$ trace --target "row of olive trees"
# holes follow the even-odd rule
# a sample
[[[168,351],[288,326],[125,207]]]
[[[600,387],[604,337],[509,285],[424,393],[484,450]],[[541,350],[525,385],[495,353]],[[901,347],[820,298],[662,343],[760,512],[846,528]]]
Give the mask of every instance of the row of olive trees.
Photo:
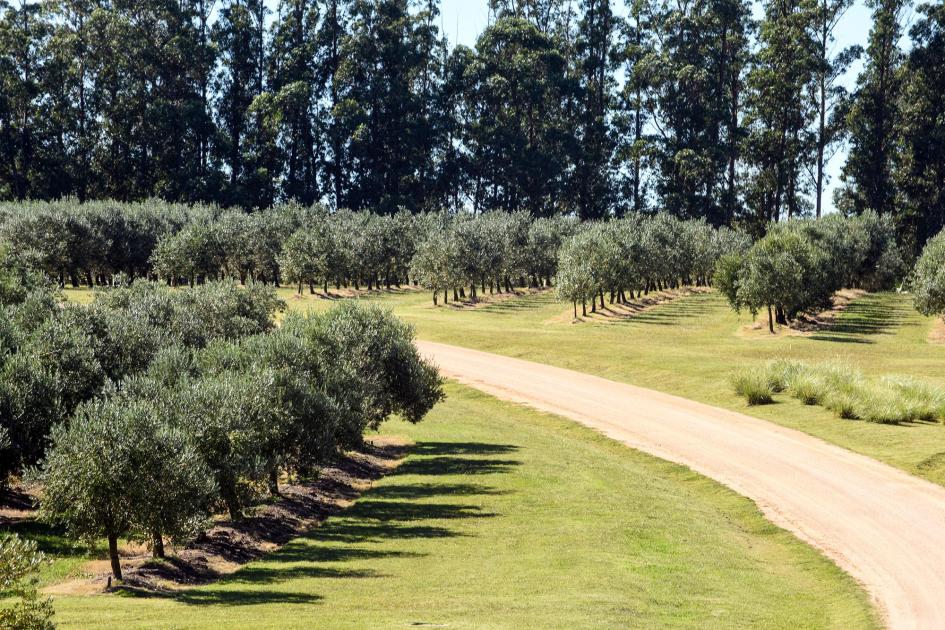
[[[43,282],[43,277],[20,271],[8,255],[0,260],[0,391],[0,484],[11,474],[36,464],[43,457],[52,427],[67,422],[79,405],[95,397],[110,384],[144,371],[161,348],[174,345],[198,349],[217,339],[230,339],[272,330],[272,315],[281,305],[270,290],[256,285],[245,290],[226,284],[213,283],[193,292],[172,292],[142,281],[129,289],[108,293],[91,305],[63,304],[56,291]]]
[[[773,333],[775,323],[786,324],[802,313],[830,306],[833,293],[842,288],[859,288],[875,290],[890,287],[902,273],[903,261],[895,236],[895,226],[890,218],[870,212],[854,217],[829,215],[817,220],[798,220],[770,225],[767,235],[745,251],[728,254],[719,260],[715,273],[715,284],[726,296],[734,309],[748,309],[753,315],[767,309],[769,328]]]
[[[347,303],[322,315],[289,318],[279,330],[233,340],[220,339],[197,351],[176,345],[159,352],[145,372],[108,387],[101,395],[80,405],[69,423],[55,426],[49,450],[36,478],[44,486],[40,512],[47,521],[64,526],[71,535],[90,540],[107,538],[114,576],[122,578],[117,546],[120,536],[149,542],[156,557],[164,556],[164,539],[185,540],[200,532],[212,513],[223,508],[235,519],[263,488],[278,496],[281,474],[309,474],[347,449],[361,445],[365,430],[376,427],[392,413],[418,422],[443,395],[437,370],[421,359],[412,342],[412,331],[386,311]]]
[[[177,540],[196,534],[212,512],[224,508],[235,518],[262,487],[277,494],[280,474],[310,472],[361,441],[364,432],[394,413],[418,422],[442,395],[438,372],[417,355],[410,329],[385,311],[349,304],[317,317],[289,319],[276,330],[272,317],[283,305],[270,287],[252,284],[243,290],[231,282],[213,282],[190,290],[172,291],[162,285],[140,280],[130,286],[102,290],[90,306],[63,305],[55,290],[8,255],[0,258],[0,298],[4,317],[0,318],[0,476],[33,468],[36,481],[43,485],[42,514],[79,538],[108,538],[114,574],[121,577],[116,541],[123,536],[150,541],[156,555],[162,555],[165,536]]]
[[[252,214],[209,206],[180,206],[157,201],[135,204],[100,202],[81,204],[69,201],[0,205],[0,238],[16,259],[28,262],[60,285],[105,285],[139,277],[158,278],[172,285],[194,285],[218,279],[294,285],[298,290],[347,286],[371,289],[418,282],[448,300],[451,289],[457,299],[469,291],[473,297],[486,290],[510,290],[514,284],[550,284],[557,270],[557,249],[578,227],[576,219],[532,219],[528,213],[445,213],[378,215],[367,212],[329,212],[322,207],[287,204]]]
[[[636,295],[687,285],[708,285],[717,260],[723,255],[748,249],[751,240],[745,235],[727,228],[714,229],[702,220],[683,221],[665,214],[651,216],[633,215],[614,221],[584,224],[563,242],[557,257],[556,287],[560,298],[572,303],[577,318],[577,305],[581,303],[583,316],[587,314],[587,304],[596,313],[598,300],[602,309],[605,304],[605,294],[609,294],[610,302],[625,303]]]
[[[112,276],[122,273],[132,278],[148,275],[152,270],[151,257],[159,240],[182,229],[186,224],[210,222],[221,214],[219,209],[205,206],[188,206],[157,201],[136,203],[100,202],[78,203],[75,199],[55,202],[0,203],[0,241],[10,244],[11,252],[18,260],[26,261],[60,284],[106,284]]]
[[[945,317],[945,229],[936,236],[929,240],[917,262],[911,282],[915,305],[918,311],[927,316],[940,316]]]
[[[410,266],[410,274],[416,283],[432,292],[434,305],[438,303],[438,297],[442,292],[444,303],[448,303],[451,291],[455,301],[466,296],[466,288],[474,301],[487,291],[511,292],[515,286],[550,286],[557,269],[557,252],[562,242],[578,229],[578,221],[568,218],[545,218],[533,219],[526,213],[489,212],[483,214],[431,215],[417,244]]]

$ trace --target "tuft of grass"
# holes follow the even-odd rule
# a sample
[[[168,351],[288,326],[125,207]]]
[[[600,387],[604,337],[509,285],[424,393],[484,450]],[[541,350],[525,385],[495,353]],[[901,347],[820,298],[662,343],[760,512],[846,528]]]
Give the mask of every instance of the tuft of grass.
[[[881,379],[881,383],[886,387],[898,393],[909,407],[909,415],[914,419],[926,422],[945,422],[945,390],[915,378],[906,376],[886,376]]]
[[[771,392],[780,393],[789,389],[790,385],[795,378],[806,369],[805,365],[799,361],[780,358],[769,362],[766,367],[765,372]]]
[[[754,370],[742,370],[733,376],[733,383],[736,393],[740,396],[744,397],[749,406],[769,404],[773,402],[773,391],[770,380],[765,372]]]
[[[825,384],[820,378],[808,371],[803,371],[796,374],[790,382],[788,390],[790,395],[802,402],[803,404],[811,406],[821,404],[825,397],[827,392]]]

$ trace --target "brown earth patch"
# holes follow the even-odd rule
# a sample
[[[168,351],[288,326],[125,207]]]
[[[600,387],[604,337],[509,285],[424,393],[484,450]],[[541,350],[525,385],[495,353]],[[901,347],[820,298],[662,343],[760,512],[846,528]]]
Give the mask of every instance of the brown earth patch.
[[[221,520],[184,548],[167,547],[167,558],[156,560],[151,558],[145,545],[123,544],[120,550],[124,579],[120,589],[149,593],[168,593],[188,587],[211,582],[236,571],[244,565],[280,548],[293,539],[310,531],[349,506],[378,479],[394,470],[402,461],[409,447],[405,440],[384,436],[369,437],[364,448],[347,454],[333,466],[322,469],[317,480],[307,484],[286,483],[280,486],[281,497],[269,504],[263,504],[249,510],[244,518],[236,521]],[[82,565],[82,577],[46,587],[43,592],[51,594],[94,594],[106,591],[111,583],[109,561],[96,559]]]
[[[796,319],[785,326],[776,324],[773,336],[768,330],[767,315],[760,314],[755,321],[742,327],[738,332],[738,336],[768,338],[780,336],[808,336],[829,329],[852,302],[866,295],[866,291],[859,289],[842,289],[833,295],[831,308],[812,314],[801,314]]]
[[[597,312],[592,312],[590,302],[587,307],[587,316],[580,315],[582,306],[578,305],[578,316],[575,320],[573,307],[569,307],[565,312],[558,316],[550,319],[547,323],[555,323],[574,324],[587,322],[602,323],[613,323],[626,320],[645,312],[685,297],[707,293],[713,289],[706,287],[698,287],[692,286],[653,292],[631,300],[624,304],[608,303],[602,308],[599,304],[598,298]]]

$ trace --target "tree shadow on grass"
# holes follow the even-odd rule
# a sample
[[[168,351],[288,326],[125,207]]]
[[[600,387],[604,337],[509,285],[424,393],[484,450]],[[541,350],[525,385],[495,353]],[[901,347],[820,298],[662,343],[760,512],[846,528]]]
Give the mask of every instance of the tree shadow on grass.
[[[411,456],[389,476],[393,480],[410,475],[422,475],[422,481],[393,483],[370,490],[344,512],[331,518],[305,536],[287,543],[263,563],[247,566],[223,580],[220,584],[270,585],[296,579],[378,579],[386,576],[376,569],[359,567],[346,568],[343,563],[379,561],[388,558],[420,557],[428,554],[370,546],[393,540],[433,539],[459,537],[469,535],[446,525],[460,520],[492,518],[499,516],[477,505],[460,501],[439,502],[429,500],[439,497],[463,497],[495,495],[505,493],[482,483],[458,483],[451,479],[437,484],[436,476],[505,474],[521,462],[510,459],[499,459],[496,455],[513,453],[519,448],[513,445],[470,442],[419,442],[412,450]],[[322,596],[299,592],[231,588],[214,589],[200,588],[171,595],[177,600],[188,605],[246,605],[270,603],[316,603]]]
[[[413,500],[444,495],[456,496],[497,495],[507,494],[507,491],[498,490],[482,484],[453,484],[418,483],[414,484],[403,484],[383,486],[372,490],[369,496],[375,499],[404,499]]]
[[[520,464],[517,460],[473,458],[450,456],[436,456],[432,457],[410,459],[396,469],[398,474],[409,475],[486,475],[506,472]]]
[[[841,343],[857,343],[870,344],[875,343],[873,336],[892,333],[898,328],[911,325],[907,320],[907,310],[900,304],[892,303],[881,295],[868,294],[848,304],[838,318],[823,331],[811,335],[809,339]]]
[[[201,588],[185,592],[177,596],[176,600],[184,604],[201,606],[208,605],[220,605],[233,606],[271,604],[315,604],[325,599],[320,595],[296,592],[278,591],[269,589],[261,590],[230,590]]]
[[[422,456],[443,455],[496,455],[512,453],[519,450],[518,446],[506,444],[498,444],[475,442],[419,442],[409,450],[412,455]]]

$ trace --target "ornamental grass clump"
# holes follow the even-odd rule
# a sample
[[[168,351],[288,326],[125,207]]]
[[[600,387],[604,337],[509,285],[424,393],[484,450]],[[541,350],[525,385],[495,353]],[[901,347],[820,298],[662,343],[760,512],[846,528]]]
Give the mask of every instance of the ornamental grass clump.
[[[756,370],[742,370],[733,377],[733,384],[736,392],[739,396],[744,397],[749,406],[769,404],[773,402],[773,392],[769,380],[764,372]]]
[[[801,373],[805,371],[806,367],[804,364],[798,361],[785,359],[776,359],[768,363],[766,367],[765,372],[771,391],[775,393],[781,393],[788,390],[794,379]]]
[[[749,405],[769,404],[774,401],[774,394],[785,392],[805,405],[817,405],[829,410],[840,418],[885,424],[898,424],[908,422],[945,422],[945,389],[914,378],[901,376],[885,376],[881,378],[868,378],[860,371],[845,363],[833,361],[817,366],[786,359],[769,361],[762,369],[744,369],[733,378],[736,393],[746,399]]]

